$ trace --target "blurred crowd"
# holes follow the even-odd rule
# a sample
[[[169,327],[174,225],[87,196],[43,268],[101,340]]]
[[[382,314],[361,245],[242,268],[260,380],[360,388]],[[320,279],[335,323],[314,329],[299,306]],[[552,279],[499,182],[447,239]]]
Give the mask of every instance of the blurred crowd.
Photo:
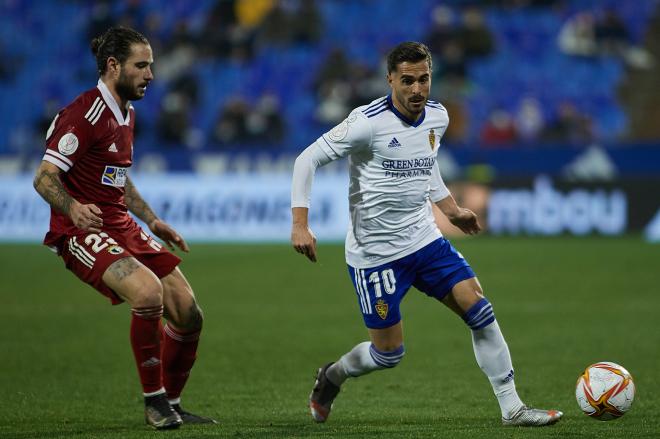
[[[151,136],[158,147],[183,148],[194,150],[229,150],[239,148],[300,148],[298,131],[306,129],[317,134],[342,120],[351,109],[388,93],[384,61],[375,62],[355,55],[348,40],[343,44],[323,40],[327,32],[332,32],[324,12],[330,5],[312,0],[215,0],[201,13],[176,15],[173,22],[162,9],[152,7],[152,2],[130,0],[120,9],[112,1],[97,1],[90,7],[85,36],[87,42],[112,25],[121,24],[139,29],[149,38],[157,58],[155,75],[162,87],[151,125],[138,126],[138,136]],[[607,140],[594,119],[598,105],[585,105],[578,94],[549,99],[534,93],[510,93],[509,98],[471,103],[491,91],[473,73],[482,65],[494,63],[509,52],[500,35],[501,31],[489,13],[493,8],[511,11],[530,8],[562,21],[552,40],[540,42],[565,57],[584,60],[613,59],[620,61],[624,71],[654,71],[657,67],[654,57],[644,44],[644,39],[635,37],[615,8],[576,9],[571,2],[546,0],[512,0],[496,2],[428,3],[428,20],[417,37],[428,45],[434,56],[432,97],[447,106],[451,122],[445,138],[446,143],[471,147],[512,147],[542,144],[581,145]],[[309,61],[309,70],[299,77],[293,74],[272,78],[260,57],[265,47],[273,53],[304,48],[311,54],[318,54],[318,59]],[[219,63],[253,74],[236,77],[237,83],[223,83],[224,95],[209,94],[216,87],[200,67]],[[21,74],[21,59],[0,44],[0,53],[7,62],[0,64],[0,83]],[[59,107],[68,102],[49,97],[40,116],[31,129],[40,136],[45,131]],[[288,108],[291,93],[308,96],[295,102],[309,102],[308,108]],[[387,48],[375,40],[373,46],[381,60]],[[31,137],[23,131],[11,137],[15,144]],[[618,135],[625,139],[635,139],[635,133],[625,129]],[[507,85],[512,91],[519,87],[513,74]],[[500,85],[508,78],[497,78]],[[555,81],[571,81],[558,77]]]

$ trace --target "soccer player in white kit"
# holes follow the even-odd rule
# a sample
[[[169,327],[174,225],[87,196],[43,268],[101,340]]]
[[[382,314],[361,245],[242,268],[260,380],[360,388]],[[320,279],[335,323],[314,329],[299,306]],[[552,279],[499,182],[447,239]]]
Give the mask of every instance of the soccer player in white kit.
[[[394,48],[387,57],[387,77],[391,93],[351,112],[347,119],[322,136],[300,154],[295,162],[292,186],[292,246],[314,263],[316,259],[316,239],[308,224],[309,201],[315,168],[348,155],[350,177],[349,190],[350,224],[345,247],[348,271],[356,291],[358,303],[371,340],[360,343],[336,361],[320,368],[308,402],[312,416],[318,422],[326,421],[341,385],[350,377],[358,377],[377,370],[395,367],[405,355],[399,304],[411,286],[440,301],[462,318],[470,328],[477,363],[488,377],[500,406],[503,425],[540,426],[556,423],[562,416],[562,411],[529,408],[521,400],[516,391],[510,354],[490,304],[470,266],[442,235],[434,220],[431,202],[456,226],[468,234],[477,234],[481,229],[475,214],[468,209],[459,207],[443,182],[436,161],[440,140],[448,125],[448,115],[443,105],[428,99],[431,82],[432,59],[427,46],[416,42],[405,42]]]

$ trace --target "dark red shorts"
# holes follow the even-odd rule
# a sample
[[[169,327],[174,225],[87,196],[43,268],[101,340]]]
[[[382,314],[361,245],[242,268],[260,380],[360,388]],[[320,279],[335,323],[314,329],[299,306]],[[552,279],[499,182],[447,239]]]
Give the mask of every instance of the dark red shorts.
[[[133,222],[126,230],[116,231],[106,231],[98,233],[84,232],[64,236],[59,245],[58,252],[63,259],[67,268],[83,281],[89,284],[111,300],[112,304],[118,304],[124,301],[116,293],[103,282],[102,277],[109,266],[116,261],[126,257],[133,256],[153,272],[158,278],[162,278],[171,273],[181,260],[148,234],[147,235],[137,223]]]

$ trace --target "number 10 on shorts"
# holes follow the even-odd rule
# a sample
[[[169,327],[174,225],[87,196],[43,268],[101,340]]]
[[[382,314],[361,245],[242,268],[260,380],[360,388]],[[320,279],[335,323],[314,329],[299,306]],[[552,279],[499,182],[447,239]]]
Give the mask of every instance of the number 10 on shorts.
[[[373,310],[369,290],[369,283],[375,299],[379,299],[383,296],[383,292],[388,295],[393,295],[396,291],[396,280],[393,269],[387,269],[380,271],[375,271],[367,276],[364,269],[353,269],[354,281],[360,304],[361,309],[363,314],[372,314]]]

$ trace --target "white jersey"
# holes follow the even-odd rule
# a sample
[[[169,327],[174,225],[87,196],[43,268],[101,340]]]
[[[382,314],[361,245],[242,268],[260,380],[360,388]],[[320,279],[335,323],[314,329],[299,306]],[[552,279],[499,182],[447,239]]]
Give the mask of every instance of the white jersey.
[[[390,95],[375,100],[368,105],[359,107],[351,112],[347,119],[319,138],[309,148],[320,148],[330,160],[320,160],[321,165],[338,158],[348,156],[350,177],[349,192],[350,226],[347,234],[345,250],[347,264],[357,268],[370,268],[404,257],[422,248],[442,236],[435,223],[429,199],[435,202],[447,197],[449,193],[440,176],[436,161],[440,140],[448,125],[448,116],[444,107],[437,102],[428,101],[424,111],[416,122],[410,121],[394,107]],[[309,203],[304,190],[298,190],[296,175],[294,170],[294,178],[292,202],[293,207],[308,207]]]

